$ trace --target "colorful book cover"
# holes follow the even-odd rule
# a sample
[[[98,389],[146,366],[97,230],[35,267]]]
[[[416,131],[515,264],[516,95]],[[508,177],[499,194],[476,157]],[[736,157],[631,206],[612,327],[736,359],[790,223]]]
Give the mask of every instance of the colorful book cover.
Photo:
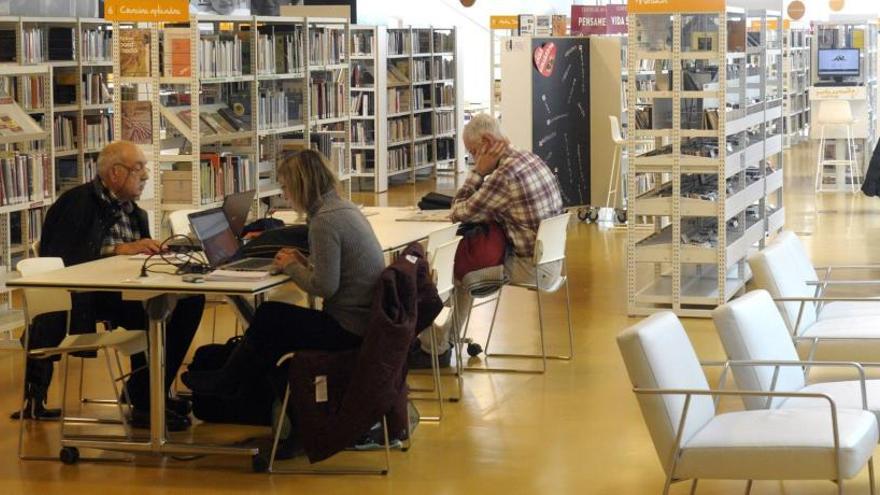
[[[148,77],[150,74],[149,59],[150,61],[150,31],[146,29],[128,29],[119,31],[120,49],[120,72],[122,77]]]
[[[151,102],[147,101],[123,101],[121,105],[121,122],[122,132],[121,139],[129,141],[138,144],[152,144],[153,131],[152,130],[152,109]]]

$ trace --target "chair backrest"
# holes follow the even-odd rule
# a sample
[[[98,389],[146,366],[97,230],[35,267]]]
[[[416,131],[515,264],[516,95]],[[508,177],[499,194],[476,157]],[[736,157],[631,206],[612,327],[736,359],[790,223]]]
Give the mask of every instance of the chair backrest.
[[[183,209],[181,210],[175,210],[168,213],[167,219],[170,231],[172,235],[187,235],[191,233],[191,227],[188,216],[191,213],[200,211],[196,209]]]
[[[25,305],[26,316],[28,323],[32,323],[34,318],[43,314],[60,311],[70,311],[72,306],[70,294],[67,290],[51,289],[23,289],[23,294]],[[36,275],[64,268],[63,259],[55,257],[36,257],[22,260],[16,265],[16,269],[25,277]]]
[[[800,277],[805,281],[813,281],[817,280],[817,274],[812,262],[804,245],[795,233],[791,231],[783,231],[773,240],[773,244],[778,244],[783,245],[794,264]]]
[[[623,145],[625,142],[621,132],[621,129],[619,119],[615,116],[609,115],[610,126],[611,132],[611,139],[615,145]]]
[[[534,258],[534,262],[536,265],[565,259],[566,253],[567,231],[571,215],[570,213],[565,213],[541,221],[537,234]]]
[[[30,249],[31,249],[32,256],[36,257],[40,255],[40,240],[38,239],[31,243]]]
[[[785,323],[769,293],[764,290],[756,290],[715,309],[712,314],[715,325],[728,359],[750,361],[758,360],[777,361],[799,361],[799,357]],[[739,390],[770,391],[773,384],[774,367],[769,366],[755,367],[732,367],[733,374]],[[798,391],[806,385],[804,372],[799,367],[780,367],[773,391]],[[760,397],[747,397],[743,399],[748,409],[761,409],[768,407],[768,399]],[[769,404],[771,408],[785,400],[777,398]]]
[[[618,336],[617,341],[633,387],[643,389],[689,389],[708,390],[709,386],[695,352],[678,318],[670,311],[655,314],[631,327]],[[685,397],[680,395],[638,395],[639,405],[661,463],[668,473],[670,453],[675,441],[684,407]],[[693,396],[691,402],[681,442],[685,442],[715,416],[715,408],[712,398],[708,396]]]
[[[805,297],[809,298],[815,296],[815,289],[807,284],[804,264],[791,254],[794,250],[790,237],[779,239],[762,250],[750,256],[748,262],[753,274],[756,287],[768,291],[773,298],[790,297]],[[801,302],[778,302],[779,310],[791,333],[795,331],[801,306]],[[816,309],[814,304],[808,303],[803,305],[803,310],[797,332],[800,333],[811,324],[816,321]],[[815,280],[815,274],[808,280]]]
[[[454,267],[455,255],[459,244],[462,238],[457,235],[453,240],[437,247],[431,259],[431,267],[434,273],[436,287],[441,299],[446,301],[454,288]]]
[[[819,125],[836,125],[851,124],[854,120],[851,106],[849,101],[840,99],[841,100],[823,100],[819,106],[816,118]]]
[[[441,246],[455,239],[460,223],[456,223],[430,233],[427,239],[426,253],[428,260],[432,260],[437,249]]]

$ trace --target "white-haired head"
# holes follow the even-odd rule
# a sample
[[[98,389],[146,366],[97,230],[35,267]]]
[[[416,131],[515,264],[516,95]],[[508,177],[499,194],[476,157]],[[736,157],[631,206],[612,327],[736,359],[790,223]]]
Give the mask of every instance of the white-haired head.
[[[490,138],[503,138],[498,121],[493,117],[485,113],[481,113],[473,116],[464,129],[463,136],[463,140],[466,148],[471,152],[479,148],[484,137]]]

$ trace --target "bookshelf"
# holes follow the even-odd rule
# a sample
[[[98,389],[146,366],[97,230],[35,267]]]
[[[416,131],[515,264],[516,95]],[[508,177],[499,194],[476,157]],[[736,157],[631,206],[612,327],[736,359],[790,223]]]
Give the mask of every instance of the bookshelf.
[[[784,89],[785,93],[784,110],[785,143],[786,147],[802,142],[809,137],[810,114],[811,112],[809,96],[811,61],[810,51],[812,39],[811,30],[803,28],[790,28],[784,34]]]
[[[640,184],[653,183],[654,187],[629,199],[630,214],[650,220],[647,229],[630,221],[627,226],[628,314],[643,315],[668,309],[681,316],[708,317],[712,309],[741,293],[750,276],[745,259],[752,250],[762,248],[767,237],[781,230],[785,216],[782,202],[783,164],[782,21],[780,12],[750,11],[729,7],[715,12],[630,13],[628,45],[628,125],[627,146],[629,153],[628,190],[638,192]],[[657,147],[646,154],[636,148],[642,139],[655,139]],[[641,79],[631,76],[639,71],[654,71],[654,76]]]
[[[352,113],[353,143],[352,148],[353,176],[357,179],[372,179],[375,192],[386,191],[390,180],[402,178],[413,184],[420,177],[445,174],[457,177],[463,163],[460,140],[463,112],[461,87],[459,83],[457,32],[455,28],[428,27],[405,27],[393,28],[353,25],[352,30]]]
[[[256,189],[255,213],[263,199],[270,202],[283,193],[274,172],[278,161],[288,150],[317,145],[333,162],[342,181],[350,179],[348,21],[343,19],[329,18],[196,15],[186,23],[165,24],[160,31],[157,27],[114,25],[120,35],[113,39],[118,62],[114,70],[121,88],[116,97],[116,133],[124,138],[131,136],[139,137],[150,160],[152,178],[150,211],[156,220],[175,210],[217,207],[229,193]],[[149,63],[136,55],[147,50],[151,53]],[[138,36],[126,35],[127,29],[143,29]],[[123,46],[137,40],[126,52]]]

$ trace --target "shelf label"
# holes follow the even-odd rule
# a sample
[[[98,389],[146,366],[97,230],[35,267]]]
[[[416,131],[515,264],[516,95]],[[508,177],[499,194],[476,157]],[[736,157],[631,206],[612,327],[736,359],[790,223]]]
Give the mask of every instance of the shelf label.
[[[779,23],[777,19],[767,19],[767,27],[768,31],[774,31],[778,30]],[[762,21],[758,20],[752,21],[750,31],[757,32],[761,30]],[[791,22],[788,18],[783,21],[783,30],[791,30]]]
[[[514,30],[518,29],[519,24],[517,15],[498,15],[494,16],[490,16],[490,29],[509,29]]]
[[[863,86],[814,86],[810,88],[810,99],[815,101],[818,100],[862,100],[867,98],[867,89]]]
[[[726,11],[725,0],[630,0],[628,4],[628,12],[632,14],[659,13],[718,13]]]
[[[189,20],[189,0],[105,0],[104,7],[104,18],[109,21],[128,22],[184,22]]]

